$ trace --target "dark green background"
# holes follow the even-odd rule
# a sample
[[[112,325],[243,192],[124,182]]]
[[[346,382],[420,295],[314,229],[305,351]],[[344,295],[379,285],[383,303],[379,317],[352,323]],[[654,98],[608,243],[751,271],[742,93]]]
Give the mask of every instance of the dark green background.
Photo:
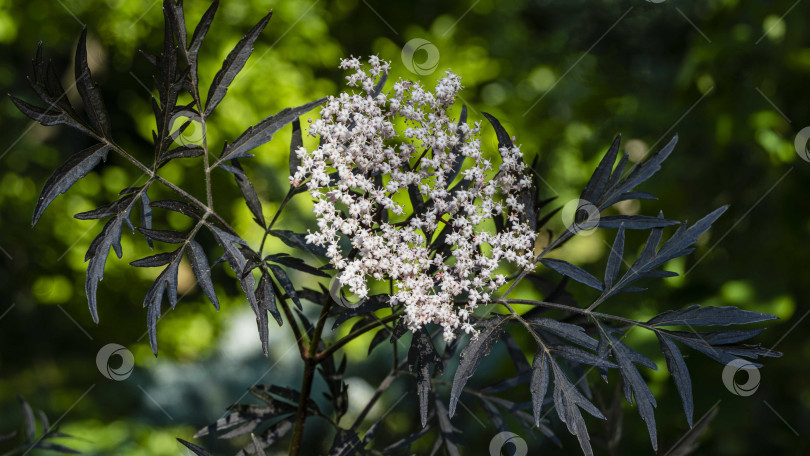
[[[691,353],[688,360],[694,385],[696,420],[719,402],[719,411],[697,454],[806,454],[810,430],[807,321],[801,321],[807,311],[810,164],[797,155],[793,138],[810,123],[810,2],[677,1],[515,1],[413,2],[224,0],[202,52],[202,84],[208,84],[230,48],[269,8],[276,11],[243,74],[237,78],[213,123],[212,139],[221,143],[274,111],[342,90],[342,75],[336,68],[341,56],[376,54],[392,62],[392,77],[418,78],[429,84],[449,68],[462,75],[472,120],[482,120],[481,110],[496,114],[530,158],[539,153],[549,197],[558,194],[560,204],[575,198],[616,133],[623,133],[625,149],[637,158],[679,134],[680,144],[657,177],[643,187],[660,199],[621,207],[622,212],[653,214],[662,209],[669,218],[694,221],[723,203],[731,206],[691,256],[668,267],[687,276],[653,283],[644,295],[613,299],[599,309],[636,318],[688,304],[735,305],[780,316],[759,340],[784,352],[784,358],[766,361],[759,389],[750,397],[733,396],[720,380],[723,366]],[[85,146],[84,139],[64,128],[44,128],[26,120],[7,99],[0,102],[0,249],[0,435],[16,428],[21,421],[14,395],[20,393],[54,420],[64,413],[63,430],[88,440],[69,443],[90,454],[173,455],[181,452],[173,437],[190,438],[195,429],[212,421],[265,373],[261,381],[296,385],[299,367],[285,327],[278,331],[269,359],[264,359],[246,306],[224,269],[217,271],[224,308],[217,314],[199,291],[186,284],[189,296],[159,324],[160,358],[154,359],[144,339],[145,313],[140,304],[154,271],[133,271],[125,263],[147,253],[139,237],[124,235],[125,261],[111,260],[99,291],[101,324],[93,325],[85,305],[83,254],[102,226],[70,217],[112,199],[118,190],[138,180],[138,173],[116,157],[53,203],[34,230],[29,223],[35,200],[45,180],[68,154]],[[115,140],[147,159],[152,124],[146,86],[151,86],[150,66],[135,50],[160,50],[162,30],[161,3],[154,0],[0,0],[0,87],[33,102],[25,80],[39,39],[71,85],[73,49],[83,24],[88,25],[90,66],[111,111]],[[269,214],[286,192],[288,129],[250,161],[251,173]],[[669,447],[687,428],[678,397],[664,368],[648,377],[660,404],[656,413],[662,449]],[[349,346],[351,397],[360,399],[389,366],[387,351],[366,359],[364,343]],[[103,379],[94,364],[97,350],[109,342],[124,344],[136,355],[136,369],[126,382]],[[217,208],[253,243],[258,234],[228,175],[215,176]],[[599,233],[572,243],[564,252],[570,260],[596,272],[602,267],[612,233]],[[440,53],[436,70],[422,77],[409,73],[401,59],[402,46],[414,37],[430,41]],[[628,406],[619,454],[648,454],[652,451],[640,417]],[[494,431],[461,410],[455,421],[464,432],[468,454],[484,454]],[[415,425],[414,401],[406,400],[390,414],[380,438],[390,439]],[[547,454],[581,454],[575,441],[561,428],[562,450],[512,424],[516,433]],[[202,175],[197,167],[168,168],[165,175],[200,194]],[[312,219],[304,199],[281,222],[284,228],[303,230]],[[499,348],[474,382],[512,371]],[[376,414],[384,413],[413,384],[400,381]],[[187,21],[195,23],[209,2],[187,0]],[[628,339],[653,355],[655,341],[639,332]],[[590,419],[592,436],[602,432],[602,423]],[[321,440],[320,430],[312,426],[308,442]],[[585,300],[593,296],[574,286],[575,295]],[[183,229],[185,221],[168,219],[169,225]],[[496,144],[488,132],[485,145]]]

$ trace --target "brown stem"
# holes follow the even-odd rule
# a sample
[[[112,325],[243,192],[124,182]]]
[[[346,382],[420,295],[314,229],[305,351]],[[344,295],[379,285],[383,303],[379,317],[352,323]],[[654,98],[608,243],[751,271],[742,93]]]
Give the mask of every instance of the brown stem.
[[[291,327],[298,347],[301,359],[305,361],[309,355],[303,341],[304,335],[301,331],[296,320],[289,307],[282,297],[283,295],[274,282],[273,287],[276,294],[279,298],[279,304]],[[268,276],[268,280],[271,280]]]
[[[120,146],[109,140],[101,137],[97,137],[98,140],[106,143],[123,157],[137,167],[154,180],[161,183],[194,205],[202,209],[204,213],[208,213],[228,231],[232,234],[236,234],[236,232],[223,218],[214,212],[204,203],[200,201],[192,195],[156,173],[127,152]]]
[[[301,450],[301,446],[307,414],[307,406],[311,394],[313,381],[317,366],[320,361],[314,354],[317,350],[321,340],[321,336],[332,303],[327,301],[324,305],[310,341],[309,348],[304,358],[305,367],[302,382],[301,393],[301,397],[296,414],[294,427],[289,454],[291,456],[298,456]]]
[[[273,218],[270,223],[265,230],[259,249],[259,256],[263,255],[263,248],[269,233],[277,220],[279,216],[289,201],[292,199],[294,190],[292,186],[285,197],[280,204],[279,208],[277,209]]]
[[[301,400],[298,405],[291,443],[289,453],[290,456],[298,456],[300,452],[306,418],[307,403],[310,396],[317,363],[311,358],[305,359],[305,366],[302,383],[301,392]]]
[[[590,317],[597,319],[616,321],[630,325],[642,327],[657,332],[658,328],[652,326],[642,322],[618,316],[596,312],[590,310],[557,303],[520,299],[502,299],[495,301],[505,306],[515,317],[524,322],[523,318],[514,311],[510,304],[526,304],[549,308],[557,309]]]

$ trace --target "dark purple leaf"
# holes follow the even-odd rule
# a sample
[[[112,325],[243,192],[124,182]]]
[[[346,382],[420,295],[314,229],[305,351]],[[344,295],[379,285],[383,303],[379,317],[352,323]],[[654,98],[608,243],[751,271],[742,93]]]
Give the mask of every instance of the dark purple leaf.
[[[491,124],[495,130],[498,141],[498,145],[499,149],[504,147],[508,148],[512,148],[513,144],[510,136],[505,130],[498,120],[490,114],[482,111],[482,114]]]
[[[233,167],[240,172],[233,174],[239,187],[246,204],[254,217],[254,221],[263,228],[265,227],[265,222],[261,203],[254,188],[237,159],[233,158],[230,162]]]
[[[628,347],[614,336],[612,330],[597,322],[597,326],[600,332],[600,337],[609,347],[612,354],[618,365],[625,389],[625,399],[631,404],[635,403],[642,418],[646,424],[654,451],[658,449],[657,432],[655,425],[654,409],[657,405],[655,398],[635,365],[640,364],[652,369],[658,369],[654,363]]]
[[[209,116],[224,97],[230,84],[231,84],[236,76],[242,69],[253,51],[254,44],[272,16],[272,11],[264,17],[249,31],[247,35],[240,40],[226,58],[221,69],[217,72],[209,89],[208,96],[205,105],[205,117]],[[192,39],[192,47],[196,46],[197,32]],[[207,30],[208,26],[207,24],[201,33],[200,42],[202,37]],[[208,20],[206,16],[202,20]]]
[[[303,141],[302,132],[299,119],[297,118],[292,121],[292,134],[290,146],[289,165],[289,171],[291,177],[296,173],[301,161],[296,152],[301,147],[303,147]]]
[[[601,291],[603,287],[602,283],[591,274],[576,266],[563,260],[551,259],[540,259],[542,264],[563,275],[571,278],[579,282]]]
[[[617,157],[619,148],[621,141],[621,134],[617,135],[608,151],[600,162],[579,199],[586,201],[591,204],[596,204],[604,192],[609,179]],[[621,174],[621,168],[617,171]]]
[[[65,163],[58,168],[46,182],[37,201],[33,216],[32,225],[35,225],[46,208],[58,195],[67,191],[72,185],[85,176],[103,160],[105,160],[110,149],[109,145],[100,143],[78,152],[71,155]]]
[[[136,267],[157,267],[162,266],[169,263],[174,260],[175,252],[169,253],[161,253],[147,257],[131,262],[130,265]]]
[[[536,426],[540,426],[542,407],[548,387],[549,381],[549,357],[544,348],[540,346],[536,353],[532,365],[532,371],[530,383],[530,390],[532,398],[532,403],[534,422]]]
[[[24,400],[22,396],[18,394],[17,398],[23,411],[25,434],[26,442],[29,443],[33,442],[35,435],[36,430],[36,426],[33,411],[29,404]]]
[[[194,240],[190,240],[189,243],[191,250],[189,257],[191,264],[192,270],[198,283],[205,294],[217,310],[219,310],[219,304],[211,277],[211,272],[209,263],[204,250],[202,246]]]
[[[176,200],[159,200],[157,201],[153,201],[150,205],[154,208],[160,208],[169,210],[180,213],[196,220],[201,219],[202,215],[199,209],[184,202]]]
[[[599,228],[613,229],[618,228],[623,225],[625,229],[630,229],[645,230],[655,228],[659,228],[677,225],[681,222],[661,218],[641,215],[617,215],[613,216],[603,216],[598,221]]]
[[[190,450],[197,456],[214,456],[202,448],[196,445],[179,438],[177,440],[183,445]]]
[[[201,18],[192,36],[189,46],[188,55],[192,63],[196,63],[198,54],[202,43],[209,29],[219,5],[219,0],[214,0]]]
[[[187,239],[187,235],[181,232],[172,230],[156,230],[145,228],[138,228],[138,231],[144,234],[147,238],[156,240],[161,242],[175,244],[184,243]]]
[[[414,334],[408,354],[409,369],[411,373],[415,373],[417,378],[417,391],[419,399],[420,418],[422,427],[426,426],[428,413],[428,404],[431,385],[431,374],[430,369],[432,364],[439,371],[441,371],[441,358],[437,352],[426,329],[422,328]],[[385,329],[380,332],[387,332]]]
[[[647,324],[655,326],[691,326],[695,327],[712,326],[724,326],[754,323],[776,319],[776,316],[750,311],[743,310],[732,306],[715,307],[709,306],[692,305],[679,310],[672,310],[661,313],[648,321]]]
[[[75,214],[74,218],[81,220],[99,219],[117,215],[117,214],[131,205],[134,195],[129,194],[111,203],[101,206],[93,210]]]
[[[87,135],[93,134],[87,127],[74,118],[62,111],[58,111],[51,109],[37,107],[26,102],[9,94],[11,100],[18,110],[31,119],[38,122],[44,126],[65,125],[73,128]]]
[[[268,117],[254,126],[249,127],[246,131],[230,144],[226,144],[222,153],[212,167],[218,166],[227,160],[238,158],[246,157],[250,151],[270,141],[275,133],[301,116],[324,102],[326,98],[321,99],[293,108],[286,108],[274,115]]]
[[[454,376],[451,390],[449,408],[449,413],[451,417],[454,415],[461,393],[470,377],[474,374],[483,359],[489,352],[494,344],[500,336],[501,331],[503,330],[502,326],[509,318],[505,316],[496,315],[479,323],[479,335],[476,340],[471,340],[465,348],[461,352],[459,365]]]
[[[300,310],[304,310],[292,282],[282,268],[276,265],[270,264],[268,266],[276,279],[290,298]]]
[[[326,257],[327,248],[308,243],[305,238],[306,234],[283,230],[271,230],[267,232],[273,236],[278,238],[288,246],[304,250],[317,256]]]
[[[85,27],[81,33],[77,47],[75,58],[75,71],[76,87],[85,105],[86,110],[89,117],[98,134],[106,138],[110,138],[110,120],[99,90],[93,82],[87,60],[86,40],[87,30]]]
[[[693,413],[694,405],[693,400],[691,379],[686,364],[680,351],[674,342],[661,332],[656,333],[659,339],[661,350],[665,357],[668,369],[672,377],[682,402],[688,425],[692,428],[693,422]]]
[[[171,160],[181,158],[195,158],[204,155],[204,150],[201,146],[193,145],[183,145],[167,151],[159,158],[158,163],[159,165],[163,165]]]
[[[624,224],[621,224],[617,235],[612,246],[607,262],[604,280],[604,288],[609,289],[613,286],[618,275],[624,251],[625,234],[624,229],[625,229]]]

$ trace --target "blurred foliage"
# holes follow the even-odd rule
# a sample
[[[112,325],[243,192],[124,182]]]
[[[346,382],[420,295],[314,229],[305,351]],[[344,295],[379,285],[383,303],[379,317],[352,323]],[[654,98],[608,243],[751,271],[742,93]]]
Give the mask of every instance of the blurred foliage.
[[[781,317],[760,339],[767,348],[776,345],[786,356],[766,362],[759,391],[749,397],[734,396],[723,385],[720,366],[699,356],[690,357],[697,419],[719,402],[719,412],[702,443],[702,454],[806,454],[810,419],[810,343],[807,339],[807,236],[810,229],[810,166],[794,150],[794,137],[810,120],[806,83],[810,78],[810,4],[791,0],[770,2],[723,0],[646,2],[621,0],[553,2],[546,0],[431,2],[224,0],[203,51],[201,74],[211,77],[235,42],[268,8],[276,11],[245,70],[232,86],[210,130],[213,142],[236,137],[243,127],[285,107],[337,92],[343,85],[337,63],[342,56],[377,54],[393,62],[392,76],[429,81],[450,67],[462,76],[472,120],[481,120],[480,111],[492,112],[518,140],[530,161],[536,153],[549,191],[562,204],[577,196],[614,134],[622,132],[626,149],[636,161],[677,133],[679,146],[649,190],[661,199],[621,206],[624,213],[664,211],[670,217],[693,220],[724,203],[732,206],[691,256],[669,266],[681,274],[644,294],[613,300],[611,311],[642,319],[658,310],[693,304],[732,304]],[[115,190],[139,177],[133,169],[115,158],[54,202],[34,231],[29,220],[40,187],[67,154],[83,147],[81,138],[64,128],[46,129],[26,120],[7,100],[0,103],[4,133],[0,145],[0,339],[0,431],[12,430],[20,423],[15,396],[18,392],[56,418],[64,414],[63,431],[87,439],[71,445],[90,454],[177,455],[175,436],[186,436],[216,418],[255,381],[296,384],[300,369],[281,330],[272,344],[270,359],[261,358],[259,341],[237,290],[221,290],[233,297],[218,314],[189,283],[184,305],[162,319],[160,359],[154,359],[143,336],[145,316],[140,304],[150,278],[119,267],[146,252],[125,236],[124,261],[111,261],[99,291],[101,325],[92,325],[83,291],[85,249],[100,226],[69,217],[111,199]],[[25,81],[39,39],[69,81],[74,45],[83,25],[89,28],[90,65],[108,103],[117,140],[128,149],[146,151],[151,128],[149,64],[135,50],[159,50],[162,24],[159,1],[147,0],[0,0],[0,87],[26,99],[31,95]],[[267,209],[273,210],[286,192],[288,129],[251,159],[257,189]],[[676,391],[662,369],[651,378],[659,404],[657,414],[664,449],[687,429]],[[363,342],[348,346],[355,364],[350,394],[360,399],[371,394],[368,383],[384,376],[389,366],[382,349],[367,359]],[[94,364],[97,349],[110,342],[126,345],[135,355],[136,371],[125,383],[104,379]],[[400,54],[405,43],[414,38],[429,40],[440,54],[435,72],[421,76],[408,72]],[[608,247],[599,233],[566,245],[569,260],[601,268]],[[634,411],[626,414],[619,454],[651,451],[643,424]],[[473,414],[484,413],[473,404],[454,421],[464,432],[470,449],[487,447],[495,429],[482,429]],[[392,438],[417,423],[415,403],[406,400],[393,410],[378,438]],[[234,201],[229,218],[238,231],[255,229],[234,185],[231,194],[216,195],[217,201]],[[312,219],[307,201],[299,198],[282,223],[288,229],[303,230]],[[564,431],[563,451],[541,437],[524,436],[532,449],[578,454],[577,444]],[[202,190],[201,170],[166,167],[166,176]],[[186,0],[187,16],[192,23],[207,8],[208,1]],[[389,404],[380,404],[371,415],[385,413],[410,385],[396,384]],[[489,370],[510,369],[506,356],[492,357]],[[633,343],[654,345],[648,334],[632,333]],[[423,48],[413,56],[420,63],[429,56]],[[315,438],[320,430],[313,426],[306,431]]]

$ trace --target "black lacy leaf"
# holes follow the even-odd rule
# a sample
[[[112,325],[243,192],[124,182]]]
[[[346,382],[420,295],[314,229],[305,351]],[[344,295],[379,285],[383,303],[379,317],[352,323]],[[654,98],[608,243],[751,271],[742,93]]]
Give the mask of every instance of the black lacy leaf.
[[[46,182],[37,201],[31,225],[35,225],[48,205],[60,194],[65,192],[80,179],[85,176],[103,160],[105,160],[110,149],[108,144],[99,143],[74,154],[70,156],[66,162],[58,168]]]
[[[73,117],[63,111],[56,110],[50,107],[46,108],[41,108],[30,104],[9,94],[11,100],[18,110],[31,119],[38,122],[44,126],[66,125],[88,135],[93,134],[90,130]]]
[[[444,447],[448,456],[461,456],[459,445],[460,439],[458,435],[461,432],[451,424],[447,409],[441,401],[437,400],[435,402],[436,416],[438,420],[438,424],[439,434],[431,454],[436,454],[439,448]]]
[[[73,436],[60,432],[56,424],[51,425],[46,415],[43,411],[39,410],[37,414],[41,423],[42,433],[38,438],[36,434],[36,420],[33,409],[23,397],[18,394],[17,399],[22,410],[23,418],[23,433],[25,445],[7,454],[16,454],[22,448],[27,449],[26,453],[36,448],[66,454],[81,454],[80,452],[63,445],[53,442],[52,439],[59,438],[73,438]],[[0,435],[0,442],[7,441],[12,439],[17,436],[17,431],[4,435]]]
[[[647,321],[647,324],[660,327],[675,326],[688,326],[693,327],[716,326],[724,326],[742,324],[756,323],[776,319],[777,317],[752,311],[747,311],[732,306],[718,307],[693,305],[677,310],[672,310],[664,312]]]
[[[196,456],[213,456],[212,454],[200,447],[196,445],[179,438],[177,438],[177,441],[193,452]]]
[[[324,102],[327,98],[323,98],[294,108],[286,108],[278,113],[268,117],[254,126],[249,127],[246,131],[230,144],[226,144],[222,153],[212,167],[218,166],[227,160],[252,156],[248,152],[270,141],[275,133],[301,116]]]
[[[454,376],[450,397],[449,409],[450,417],[454,415],[459,398],[464,387],[469,379],[477,369],[483,359],[489,352],[503,330],[503,324],[510,319],[506,316],[495,316],[481,322],[478,328],[480,332],[477,338],[469,342],[467,346],[462,350],[460,363]]]
[[[676,344],[668,337],[659,332],[657,334],[662,352],[666,360],[667,367],[672,377],[682,402],[688,425],[692,428],[693,422],[693,415],[694,405],[693,401],[691,380],[688,369],[681,353]]]
[[[759,344],[752,345],[738,343],[756,336],[763,331],[759,330],[739,330],[708,332],[690,332],[663,330],[659,330],[659,332],[698,351],[722,364],[726,364],[738,358],[758,359],[760,357],[780,357],[781,353],[763,347]],[[760,363],[752,362],[750,363],[757,368],[762,367]]]
[[[99,219],[109,217],[117,214],[123,210],[132,203],[134,196],[133,194],[126,194],[121,198],[108,204],[100,206],[94,210],[78,213],[74,215],[74,218],[81,220],[88,220]]]
[[[10,99],[21,112],[30,118],[44,125],[67,125],[89,136],[93,136],[94,132],[76,112],[72,106],[61,84],[60,79],[50,61],[46,62],[43,56],[43,46],[41,41],[38,46],[36,56],[33,63],[34,71],[33,78],[28,78],[32,88],[46,105],[46,109],[31,105],[10,95]]]
[[[677,274],[655,270],[672,259],[687,255],[693,251],[693,247],[699,236],[709,230],[713,224],[728,207],[724,206],[709,214],[688,228],[686,223],[680,225],[674,234],[658,248],[663,232],[663,228],[653,228],[642,252],[632,265],[619,281],[615,281],[610,287],[605,287],[602,294],[597,302],[601,302],[625,288],[630,284],[640,279],[648,277],[666,277]],[[663,219],[663,214],[659,214],[659,219]]]
[[[105,138],[110,138],[110,120],[99,90],[93,82],[87,60],[86,41],[87,30],[85,27],[80,36],[75,57],[75,73],[76,87],[85,105],[87,112],[92,124],[99,135]]]
[[[157,322],[160,318],[162,313],[161,309],[164,292],[164,289],[172,308],[175,308],[178,300],[177,292],[178,280],[178,269],[185,250],[185,245],[170,254],[159,254],[149,258],[156,258],[152,261],[145,261],[143,266],[156,266],[164,264],[169,265],[161,272],[147,292],[145,296],[143,305],[147,310],[147,330],[149,334],[150,341],[150,345],[154,354],[157,355],[158,351],[157,344]]]
[[[207,257],[202,246],[194,240],[189,240],[190,251],[189,258],[193,273],[200,287],[217,310],[219,310],[219,304],[211,277],[211,272]]]
[[[217,242],[223,249],[225,259],[239,279],[241,286],[256,317],[258,329],[263,349],[266,357],[269,353],[268,338],[268,322],[266,307],[260,306],[255,294],[256,283],[253,274],[249,274],[243,275],[247,261],[241,250],[236,245],[246,245],[245,241],[238,237],[227,233],[212,225],[207,225],[213,234]]]
[[[158,159],[158,164],[162,165],[173,159],[182,158],[196,158],[204,155],[204,150],[201,146],[191,145],[186,145],[177,147],[166,152]]]
[[[209,29],[219,5],[219,0],[214,0],[201,18],[193,34],[188,46],[188,55],[190,64],[196,66],[197,58],[202,43]],[[192,78],[196,78],[196,71],[191,71]]]
[[[111,247],[120,259],[123,255],[120,242],[123,222],[129,223],[129,217],[133,207],[138,198],[142,196],[146,190],[146,185],[134,194],[129,202],[116,208],[117,212],[105,225],[100,233],[91,243],[85,256],[85,261],[89,261],[85,286],[85,290],[91,315],[95,323],[99,323],[98,317],[96,293],[99,281],[103,279],[105,264]]]
[[[287,245],[291,247],[300,249],[321,257],[327,257],[327,249],[307,242],[305,238],[305,234],[284,230],[271,230],[267,232],[273,236],[278,238]]]
[[[240,164],[238,160],[235,158],[230,161],[232,168],[239,171],[233,174],[242,194],[246,204],[253,216],[256,223],[263,228],[265,228],[265,222],[261,203],[255,190]]]
[[[657,405],[655,398],[637,368],[636,363],[657,371],[657,366],[650,360],[632,349],[615,337],[613,329],[605,327],[600,323],[596,323],[599,329],[600,343],[603,347],[606,346],[618,364],[623,383],[625,399],[631,404],[635,403],[642,418],[646,424],[653,448],[656,452],[658,447],[657,432],[655,425],[654,409]]]
[[[541,419],[542,406],[545,399],[548,388],[550,375],[550,355],[544,350],[538,348],[532,363],[532,372],[530,382],[530,389],[532,400],[534,424],[539,427]]]
[[[617,156],[621,140],[621,135],[617,135],[608,151],[600,162],[582,193],[580,199],[594,204],[602,195],[611,176],[611,172]],[[621,174],[622,169],[617,167],[617,172]]]
[[[264,258],[265,261],[270,261],[313,275],[321,277],[331,277],[321,270],[305,263],[302,259],[284,254],[275,254],[273,255],[269,255]]]
[[[33,411],[29,404],[19,395],[17,395],[18,402],[23,410],[26,443],[34,442],[33,441],[35,437],[36,427]]]
[[[282,268],[273,264],[269,264],[268,266],[278,282],[287,294],[287,296],[292,300],[299,310],[303,310],[303,308],[299,298],[292,282]]]
[[[329,393],[324,392],[324,397],[331,401],[334,408],[337,422],[348,410],[348,386],[343,380],[346,367],[346,358],[344,355],[339,366],[335,366],[334,357],[329,357],[318,366],[318,371],[321,375],[326,383],[329,390]]]
[[[465,157],[460,151],[460,150],[465,138],[461,128],[462,124],[466,123],[467,117],[467,109],[465,105],[463,105],[459,119],[456,133],[457,137],[457,144],[452,149],[450,153],[454,158],[449,173],[446,178],[447,185],[453,184],[452,183],[458,175],[462,167]]]
[[[547,267],[563,275],[571,278],[579,282],[601,291],[604,289],[603,284],[596,278],[585,270],[563,260],[553,259],[541,259],[540,262]]]
[[[424,328],[414,333],[414,334],[408,354],[409,371],[415,373],[417,378],[417,391],[419,399],[419,403],[421,423],[423,427],[427,425],[428,409],[428,404],[431,385],[431,365],[435,366],[437,373],[442,371],[441,359],[432,342],[431,338],[426,329]]]
[[[482,111],[482,114],[490,123],[493,127],[495,131],[498,141],[498,148],[509,148],[514,147],[510,136],[505,130],[500,123],[495,117],[488,113]]]
[[[175,253],[174,252],[170,253],[161,253],[157,254],[137,260],[131,262],[130,265],[136,267],[157,267],[165,265],[173,261],[175,257]]]
[[[178,231],[170,230],[155,230],[141,227],[137,230],[144,234],[147,238],[166,243],[177,244],[185,242],[187,238],[186,234]]]
[[[648,179],[660,170],[662,162],[673,152],[677,139],[677,135],[660,151],[644,162],[633,167],[626,177],[622,178],[623,171],[627,162],[628,155],[624,154],[615,168],[613,166],[616,160],[621,139],[620,134],[614,141],[608,152],[603,158],[588,183],[580,198],[597,206],[600,211],[621,201],[629,199],[650,199],[651,195],[640,192],[633,192],[634,188]]]
[[[606,268],[604,279],[604,288],[611,288],[616,279],[617,278],[623,257],[624,251],[625,236],[624,229],[624,224],[622,224],[611,248]]]
[[[224,97],[230,84],[231,84],[236,76],[242,69],[252,53],[254,44],[272,16],[272,11],[265,16],[238,42],[234,48],[228,55],[223,63],[222,67],[215,76],[210,87],[205,105],[205,117],[209,116]],[[207,31],[208,25],[204,25],[203,34]],[[194,45],[196,35],[192,40]]]
[[[593,456],[588,430],[580,409],[584,410],[596,418],[605,419],[601,411],[595,406],[579,391],[553,359],[548,358],[554,381],[553,398],[556,412],[560,420],[565,423],[569,432],[577,437],[581,447],[586,456]]]
[[[680,224],[677,221],[664,219],[663,218],[640,215],[615,215],[601,217],[598,222],[598,226],[602,228],[618,228],[622,226],[627,229],[645,230],[655,228],[661,228]]]
[[[180,213],[196,220],[201,219],[202,215],[201,211],[199,209],[184,202],[176,200],[160,200],[151,202],[150,206],[154,208],[160,208]]]
[[[289,171],[291,177],[296,173],[301,161],[296,152],[299,148],[303,147],[303,138],[300,124],[300,120],[297,118],[292,121],[292,131],[290,147],[289,164]]]
[[[256,299],[265,310],[271,313],[280,327],[283,323],[283,319],[277,307],[275,294],[273,287],[272,280],[267,272],[263,269],[256,292]]]

